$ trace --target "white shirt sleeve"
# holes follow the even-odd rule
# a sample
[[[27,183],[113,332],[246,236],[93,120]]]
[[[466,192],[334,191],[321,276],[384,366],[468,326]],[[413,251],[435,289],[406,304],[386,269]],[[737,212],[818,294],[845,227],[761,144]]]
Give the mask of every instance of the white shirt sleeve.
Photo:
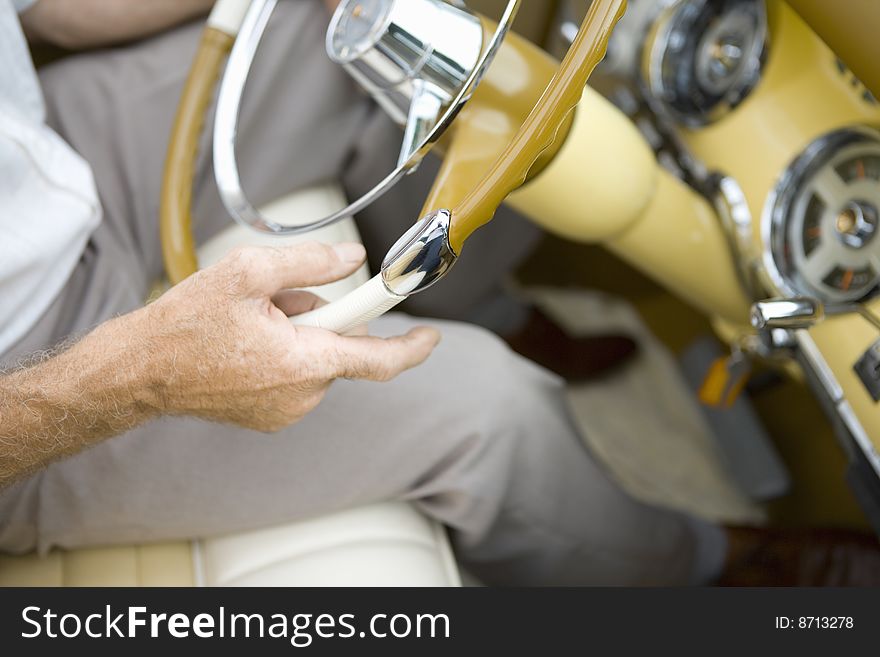
[[[90,167],[60,137],[44,125],[31,122],[15,112],[6,111],[0,98],[0,354],[4,353],[27,333],[59,294],[79,261],[89,237],[101,219],[101,209]]]

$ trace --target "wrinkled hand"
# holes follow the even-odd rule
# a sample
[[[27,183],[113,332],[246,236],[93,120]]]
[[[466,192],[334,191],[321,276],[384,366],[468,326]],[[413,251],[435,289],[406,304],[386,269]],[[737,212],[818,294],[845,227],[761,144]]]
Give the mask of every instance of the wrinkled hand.
[[[320,402],[331,383],[338,378],[386,381],[425,361],[439,341],[438,331],[420,327],[401,337],[388,338],[341,336],[325,330],[291,325],[288,317],[309,311],[323,303],[317,295],[292,289],[335,282],[355,272],[366,256],[360,244],[325,245],[310,243],[288,247],[247,247],[235,250],[216,265],[201,271],[178,285],[146,309],[147,343],[154,352],[154,389],[162,414],[191,415],[265,431],[276,431],[301,419]]]

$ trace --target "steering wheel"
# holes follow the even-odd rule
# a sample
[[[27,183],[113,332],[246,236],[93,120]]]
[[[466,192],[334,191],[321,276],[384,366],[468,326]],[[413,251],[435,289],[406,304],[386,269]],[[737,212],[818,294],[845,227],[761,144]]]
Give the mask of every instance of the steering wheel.
[[[359,211],[413,169],[453,122],[465,123],[464,105],[469,113],[490,102],[491,94],[480,94],[478,88],[503,42],[521,1],[511,0],[488,42],[469,62],[467,70],[450,73],[449,58],[443,53],[441,80],[435,70],[430,82],[411,94],[411,103],[399,167],[364,197],[339,212],[298,228],[279,226],[265,219],[250,205],[241,189],[234,157],[235,128],[242,91],[253,55],[276,0],[219,0],[204,31],[179,106],[167,155],[160,210],[160,224],[164,260],[172,284],[194,273],[197,267],[190,212],[198,140],[222,65],[232,52],[219,95],[214,140],[215,173],[224,203],[235,219],[263,232],[288,233],[314,229]],[[520,126],[505,145],[481,163],[478,182],[470,183],[476,176],[455,176],[455,158],[450,157],[475,130],[451,130],[447,145],[447,163],[429,197],[427,212],[389,251],[378,275],[346,296],[312,312],[292,318],[293,323],[344,333],[387,312],[406,298],[435,284],[452,268],[470,235],[490,220],[507,196],[527,181],[559,147],[590,74],[605,54],[612,29],[625,10],[627,0],[593,0],[571,48]],[[409,67],[426,68],[431,57],[441,51],[443,38],[437,36],[421,56],[417,53]],[[460,1],[420,0],[444,11],[467,11]],[[345,48],[334,57],[357,77],[369,78],[369,71],[354,71]],[[343,12],[351,10],[352,0],[341,3],[330,29],[337,25]],[[431,202],[449,198],[451,207],[430,207]],[[377,4],[407,6],[411,12],[413,0]],[[394,59],[402,58],[399,42],[394,45]],[[450,44],[458,43],[456,34],[444,34]],[[382,15],[378,23],[393,21],[395,16]],[[457,187],[456,192],[444,194],[444,187]],[[490,22],[482,21],[483,30],[490,33]],[[374,77],[361,82],[381,84]],[[334,55],[330,35],[327,49]],[[472,161],[465,168],[473,174]]]

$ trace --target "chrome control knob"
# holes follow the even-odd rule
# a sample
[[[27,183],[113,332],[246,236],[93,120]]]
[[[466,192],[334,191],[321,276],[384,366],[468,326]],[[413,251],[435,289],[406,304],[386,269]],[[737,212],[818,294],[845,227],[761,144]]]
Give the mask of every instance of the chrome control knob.
[[[825,308],[821,302],[812,298],[803,297],[788,299],[774,299],[756,303],[752,306],[751,315],[751,325],[757,329],[802,329],[809,328],[822,321],[825,316]]]

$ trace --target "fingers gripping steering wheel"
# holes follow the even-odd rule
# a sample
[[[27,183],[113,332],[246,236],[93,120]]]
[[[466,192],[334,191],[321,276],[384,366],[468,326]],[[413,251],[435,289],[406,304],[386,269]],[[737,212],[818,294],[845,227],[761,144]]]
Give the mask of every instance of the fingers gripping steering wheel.
[[[242,92],[259,39],[277,0],[219,0],[204,31],[179,107],[167,155],[160,210],[160,224],[164,259],[171,283],[178,282],[198,269],[190,215],[198,138],[223,63],[230,57],[219,96],[214,139],[215,176],[225,205],[235,219],[262,232],[287,234],[315,229],[360,211],[413,169],[452,123],[466,103],[482,103],[475,91],[502,44],[521,1],[511,0],[501,20],[483,48],[473,53],[463,70],[449,70],[451,58],[442,53],[443,75],[434,72],[429,83],[414,88],[398,168],[358,201],[343,210],[303,226],[285,228],[266,219],[248,201],[240,185],[234,152],[235,129]],[[555,147],[591,73],[605,53],[611,31],[625,10],[626,0],[593,0],[576,39],[559,67],[526,118],[504,148],[487,164],[480,180],[455,197],[452,207],[431,209],[389,251],[378,275],[345,297],[312,312],[292,318],[295,324],[322,328],[343,333],[390,310],[410,295],[428,288],[442,278],[454,264],[469,236],[492,218],[502,201],[528,179],[536,164]],[[441,47],[444,37],[453,45],[461,42],[449,34],[436,39],[415,64],[423,70]],[[363,4],[382,5],[386,28],[394,6],[414,7],[412,0],[375,2]],[[466,12],[461,2],[419,1],[432,4],[432,10]],[[354,72],[345,47],[334,57],[358,77],[367,78],[370,72]],[[331,24],[331,31],[351,8],[352,2],[343,2]],[[451,131],[450,153],[465,135]],[[393,55],[398,59],[402,56],[397,43]],[[328,48],[332,55],[333,43],[328,35]],[[361,82],[377,85],[375,78]],[[435,188],[431,198],[442,197]]]

